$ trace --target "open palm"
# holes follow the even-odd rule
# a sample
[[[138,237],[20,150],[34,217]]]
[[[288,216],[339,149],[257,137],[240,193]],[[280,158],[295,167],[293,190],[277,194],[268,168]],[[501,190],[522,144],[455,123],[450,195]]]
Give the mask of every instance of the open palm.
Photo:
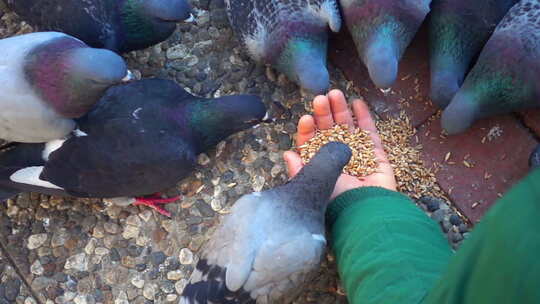
[[[355,188],[369,186],[376,186],[385,188],[396,191],[396,183],[392,168],[388,160],[374,122],[370,114],[369,109],[363,101],[358,99],[353,101],[352,106],[358,128],[368,131],[374,143],[374,151],[378,164],[377,172],[361,178],[346,174],[342,174],[339,178],[331,198],[333,199],[342,193]],[[352,131],[355,129],[353,116],[347,104],[345,97],[341,91],[337,90],[332,90],[325,96],[318,96],[313,100],[314,116],[306,115],[301,118],[298,123],[298,132],[296,140],[296,147],[300,147],[309,140],[314,137],[317,129],[323,130],[332,128],[335,124],[348,125]],[[287,151],[284,155],[290,177],[295,176],[304,165],[298,153],[291,151]]]

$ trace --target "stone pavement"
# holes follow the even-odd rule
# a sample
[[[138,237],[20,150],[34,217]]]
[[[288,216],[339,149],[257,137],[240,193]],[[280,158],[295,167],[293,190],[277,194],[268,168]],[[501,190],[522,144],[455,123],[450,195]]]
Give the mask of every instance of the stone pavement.
[[[159,77],[173,79],[197,95],[208,97],[242,92],[260,95],[277,121],[236,135],[219,144],[217,148],[199,157],[199,166],[192,176],[180,182],[177,188],[166,191],[168,195],[183,194],[182,202],[166,206],[174,217],[168,219],[146,208],[108,206],[99,200],[62,198],[25,192],[0,206],[0,303],[77,304],[176,303],[198,258],[199,249],[210,236],[221,217],[241,195],[281,184],[287,180],[282,153],[291,148],[295,125],[300,116],[308,112],[312,95],[306,94],[273,70],[255,64],[248,58],[229,28],[222,0],[193,0],[198,15],[197,24],[181,24],[169,40],[154,47],[125,55],[129,66],[137,77]],[[474,188],[466,183],[479,183],[478,189],[485,189],[479,173],[470,177],[461,174],[471,171],[456,164],[467,154],[457,149],[470,150],[467,160],[477,168],[489,167],[494,189],[474,210],[479,213],[487,208],[492,197],[525,173],[526,151],[535,141],[514,116],[507,117],[508,123],[503,125],[500,118],[481,126],[475,142],[488,135],[487,151],[496,143],[502,147],[488,151],[491,158],[500,149],[511,149],[502,139],[512,138],[515,153],[504,152],[504,160],[489,160],[480,152],[476,154],[458,141],[453,144],[437,135],[437,122],[425,124],[435,118],[436,110],[426,97],[427,54],[421,44],[413,43],[400,72],[400,86],[386,95],[372,87],[347,35],[343,33],[340,39],[333,39],[330,52],[332,87],[344,90],[348,96],[363,95],[382,118],[404,109],[419,128],[418,141],[424,144],[428,165],[440,162],[449,148],[453,151],[448,161],[438,173],[439,182],[446,190],[453,182],[448,175],[460,176],[466,185],[452,191],[449,196],[460,210],[470,217],[470,210],[461,207],[472,202],[465,194]],[[295,303],[341,304],[347,302],[338,280],[332,256],[328,254],[317,277]],[[456,249],[470,230],[445,202],[430,201],[418,205],[440,224],[441,228]],[[0,38],[33,31],[31,27],[0,7]],[[426,147],[433,137],[437,139],[432,152]],[[499,124],[503,132],[494,131],[488,136],[494,124]],[[526,115],[524,122],[535,121]],[[495,169],[495,162],[503,169]]]
[[[427,165],[435,170],[438,183],[446,193],[455,207],[473,223],[477,222],[502,193],[506,191],[517,181],[528,173],[528,159],[540,136],[540,111],[532,110],[482,120],[476,123],[471,129],[460,135],[448,136],[441,134],[438,109],[429,101],[429,70],[426,26],[423,26],[404,56],[399,68],[398,80],[390,92],[383,93],[371,83],[366,69],[358,57],[352,39],[347,31],[334,35],[331,42],[330,61],[345,74],[346,78],[353,82],[357,93],[363,96],[376,112],[383,117],[395,115],[404,110],[418,129],[414,144],[421,144],[423,148],[423,158]]]

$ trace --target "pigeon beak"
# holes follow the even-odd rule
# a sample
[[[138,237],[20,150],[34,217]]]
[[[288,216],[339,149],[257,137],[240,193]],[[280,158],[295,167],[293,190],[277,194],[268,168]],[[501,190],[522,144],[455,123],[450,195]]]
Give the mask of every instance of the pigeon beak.
[[[135,78],[133,74],[130,70],[127,70],[127,72],[126,76],[120,81],[124,82],[128,82],[134,80]]]
[[[194,23],[196,20],[195,16],[193,15],[195,14],[190,13],[190,16],[186,19],[183,21],[186,23]]]
[[[260,120],[253,120],[246,122],[248,123],[252,123],[256,122],[258,123],[251,128],[258,128],[260,125],[260,123],[272,123],[276,121],[276,119],[270,116],[269,112],[266,112],[264,117]]]

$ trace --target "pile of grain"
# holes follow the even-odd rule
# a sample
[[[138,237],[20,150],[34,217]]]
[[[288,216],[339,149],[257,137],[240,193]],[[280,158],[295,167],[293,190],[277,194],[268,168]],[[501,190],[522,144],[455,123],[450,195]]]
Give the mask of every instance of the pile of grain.
[[[347,125],[337,125],[332,128],[325,130],[317,130],[316,135],[303,145],[299,147],[302,160],[306,163],[312,158],[321,147],[328,143],[333,141],[345,143],[352,149],[352,157],[348,164],[343,171],[344,173],[360,177],[366,176],[376,172],[377,164],[373,150],[374,145],[367,131],[357,129],[354,133],[350,131]]]
[[[401,113],[397,118],[386,120],[379,120],[376,124],[382,141],[389,160],[394,170],[398,187],[398,191],[402,192],[413,198],[417,199],[423,196],[430,196],[442,198],[446,198],[443,192],[437,183],[436,178],[432,170],[426,168],[421,158],[422,145],[413,146],[412,144],[416,132],[405,113]]]
[[[403,192],[413,198],[417,199],[423,196],[432,196],[442,198],[446,198],[443,192],[437,183],[434,173],[430,169],[426,168],[421,158],[421,145],[413,146],[411,143],[416,131],[412,126],[406,114],[402,113],[397,118],[377,121],[376,125],[389,161],[393,168],[397,183],[398,191]],[[364,177],[377,171],[377,162],[373,151],[374,145],[367,131],[357,130],[351,133],[346,125],[336,125],[333,129],[317,130],[316,135],[303,145],[299,147],[302,159],[306,164],[324,144],[333,141],[342,142],[349,145],[353,153],[351,160],[344,169],[345,173],[359,177]]]

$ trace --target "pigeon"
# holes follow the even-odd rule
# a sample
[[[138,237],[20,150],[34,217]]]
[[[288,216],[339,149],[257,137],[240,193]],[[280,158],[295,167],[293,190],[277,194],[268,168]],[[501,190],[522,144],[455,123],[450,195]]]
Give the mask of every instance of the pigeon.
[[[67,138],[39,144],[18,144],[0,155],[0,197],[0,201],[23,191],[30,191],[53,195],[80,197],[111,198],[110,202],[122,204],[139,203],[150,206],[166,215],[171,215],[166,211],[155,204],[170,202],[172,199],[162,199],[158,192],[163,189],[170,188],[193,171],[197,162],[197,155],[209,149],[230,135],[261,123],[267,110],[259,97],[249,95],[226,96],[215,99],[207,99],[193,96],[172,81],[159,79],[145,79],[111,87],[93,110],[77,121],[77,127]]]
[[[442,118],[442,127],[450,134],[456,134],[464,131],[472,125],[475,120],[493,115],[505,113],[524,108],[540,106],[540,0],[522,0],[512,7],[498,25],[483,49],[476,63],[467,76],[462,86],[443,113]]]
[[[390,88],[397,79],[398,64],[403,54],[415,35],[430,9],[430,0],[340,0],[342,8],[344,19],[356,45],[360,57],[366,66],[372,81],[378,88],[385,89]]]
[[[176,22],[191,18],[191,7],[186,0],[124,0],[120,1],[98,0],[7,0],[7,5],[27,22],[41,30],[49,30],[63,32],[78,38],[94,48],[105,48],[117,52],[122,53],[146,48],[165,40],[176,30]]]
[[[508,11],[516,2],[516,0],[485,0],[481,1],[461,0],[434,0],[429,20],[430,40],[431,98],[441,109],[445,108],[459,89],[474,58],[478,55],[500,21]]]
[[[319,266],[324,252],[326,241],[324,236],[325,226],[325,211],[331,194],[344,166],[349,162],[352,153],[349,147],[343,143],[331,142],[321,148],[308,164],[288,183],[266,191],[253,193],[242,196],[234,205],[203,249],[202,254],[180,299],[179,304],[242,303],[289,303],[296,298],[303,284],[307,283]]]
[[[536,169],[540,167],[540,144],[538,145],[537,145],[530,155],[529,160],[529,166],[531,170],[532,170]]]
[[[328,27],[334,32],[338,32],[341,27],[341,18],[336,0],[225,0],[230,23],[233,29],[239,37],[251,57],[256,61],[273,66],[304,88],[316,94],[323,94],[329,89],[329,74],[326,66],[327,56]]]
[[[73,119],[83,116],[99,101],[108,87],[131,79],[125,62],[120,56],[109,50],[91,48],[76,38],[57,32],[38,32],[13,37],[0,40],[0,48],[4,54],[0,57],[0,125],[0,139],[11,141],[30,143],[40,143],[62,138],[69,134],[76,127]]]

